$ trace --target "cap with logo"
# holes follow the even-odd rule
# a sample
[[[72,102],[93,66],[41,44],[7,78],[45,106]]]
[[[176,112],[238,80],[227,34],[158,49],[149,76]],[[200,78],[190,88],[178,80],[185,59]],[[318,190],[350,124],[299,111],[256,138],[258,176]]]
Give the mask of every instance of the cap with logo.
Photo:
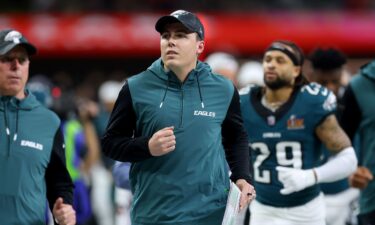
[[[204,28],[201,22],[198,17],[194,14],[190,12],[183,10],[178,10],[173,12],[170,15],[164,16],[158,19],[157,23],[155,25],[155,29],[160,33],[164,32],[165,27],[168,23],[169,24],[176,22],[179,22],[183,24],[189,31],[196,32],[202,41],[204,38]]]
[[[4,55],[14,48],[15,47],[19,45],[23,46],[25,48],[29,55],[33,55],[36,54],[37,50],[35,46],[28,42],[28,40],[19,32],[15,30],[9,29],[5,29],[7,30],[1,30],[0,33],[0,55]]]

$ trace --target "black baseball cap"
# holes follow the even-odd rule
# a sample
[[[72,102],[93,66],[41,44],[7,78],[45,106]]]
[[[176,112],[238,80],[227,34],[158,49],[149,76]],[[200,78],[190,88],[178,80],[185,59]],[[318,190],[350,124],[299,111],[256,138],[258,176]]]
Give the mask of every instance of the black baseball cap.
[[[18,31],[11,29],[7,29],[5,30],[1,30],[0,33],[0,55],[4,55],[17,46],[20,45],[24,47],[29,55],[33,55],[36,54],[37,50],[35,46],[28,42],[28,40]]]
[[[160,33],[164,32],[164,29],[167,24],[178,22],[182,23],[189,31],[196,32],[202,41],[203,39],[204,41],[204,28],[201,22],[198,17],[194,14],[190,12],[183,10],[178,10],[173,12],[169,15],[160,17],[155,25],[155,29]]]

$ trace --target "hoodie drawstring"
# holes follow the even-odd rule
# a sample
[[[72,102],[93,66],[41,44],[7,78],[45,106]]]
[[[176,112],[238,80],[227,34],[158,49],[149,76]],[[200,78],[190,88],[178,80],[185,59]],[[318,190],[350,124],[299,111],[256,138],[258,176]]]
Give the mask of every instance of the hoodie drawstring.
[[[195,74],[198,86],[199,96],[200,96],[201,104],[202,108],[204,108],[204,104],[202,95],[200,85],[199,79],[197,74]]]
[[[7,107],[6,103],[3,102],[4,110],[4,121],[6,129],[6,133],[8,137],[8,140],[11,140],[9,139],[10,137],[10,131],[8,122],[7,117]],[[13,137],[13,141],[16,141],[18,136],[19,117],[19,110],[17,106],[16,111],[16,124],[15,133]]]
[[[162,108],[163,104],[165,100],[166,96],[170,83],[169,75],[168,74],[168,78],[166,87],[164,93],[164,95],[160,104],[159,108]]]
[[[16,141],[17,139],[18,134],[18,130],[19,116],[19,110],[17,106],[16,111],[16,126],[15,133],[13,137],[13,141]]]
[[[167,86],[166,84],[166,86],[162,100],[160,104],[159,108],[162,108],[164,102],[166,98],[167,92],[170,85],[170,78],[168,74]],[[201,90],[199,79],[197,74],[195,74],[196,79],[198,87],[199,95],[201,103],[201,107],[204,108],[204,104]]]
[[[7,112],[7,107],[6,103],[3,102],[4,112],[4,121],[6,129],[6,133],[8,137],[10,134],[9,125],[8,127]]]
[[[7,155],[9,158],[10,154],[10,130],[8,125],[7,114],[7,106],[6,102],[3,102],[4,112],[4,119],[5,129],[7,137],[6,140],[7,138],[7,144],[8,148]]]

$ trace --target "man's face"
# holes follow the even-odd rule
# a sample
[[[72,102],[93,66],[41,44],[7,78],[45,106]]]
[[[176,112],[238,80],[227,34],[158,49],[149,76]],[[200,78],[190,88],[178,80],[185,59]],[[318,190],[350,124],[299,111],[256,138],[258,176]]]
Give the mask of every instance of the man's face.
[[[176,22],[177,23],[167,24],[165,30],[161,35],[160,43],[161,53],[161,57],[165,67],[168,69],[175,71],[177,70],[181,70],[181,68],[187,68],[191,69],[195,68],[196,62],[199,54],[203,52],[204,46],[204,42],[197,39],[197,33],[192,33],[185,27],[180,23]]]
[[[318,70],[314,70],[312,74],[312,80],[326,87],[330,90],[337,96],[339,90],[342,85],[341,84],[341,80],[343,72],[343,69],[341,68],[337,68],[339,69],[335,69],[327,71]]]
[[[24,89],[28,78],[29,72],[29,60],[27,52],[22,46],[16,46],[10,51],[6,54],[0,56],[0,95],[7,96],[15,96],[20,99],[25,98]]]
[[[283,87],[292,87],[294,84],[294,80],[299,74],[301,67],[299,66],[295,66],[292,61],[287,55],[280,51],[275,50],[271,50],[266,52],[263,59],[264,79],[265,85],[271,89],[275,90],[279,89]]]

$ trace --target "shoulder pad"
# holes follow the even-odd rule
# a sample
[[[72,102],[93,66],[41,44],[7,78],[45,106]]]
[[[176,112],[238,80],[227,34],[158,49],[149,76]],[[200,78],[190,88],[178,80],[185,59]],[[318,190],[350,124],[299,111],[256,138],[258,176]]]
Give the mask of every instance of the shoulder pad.
[[[337,103],[336,96],[329,90],[325,87],[317,83],[313,82],[312,83],[305,85],[301,88],[301,94],[305,96],[304,99],[307,102],[314,105],[320,105],[324,111],[332,111],[336,109]]]
[[[310,95],[315,95],[320,96],[318,95],[324,96],[328,96],[330,91],[325,87],[317,83],[313,82],[310,83],[305,85],[301,88],[301,92],[304,93],[306,93]]]

